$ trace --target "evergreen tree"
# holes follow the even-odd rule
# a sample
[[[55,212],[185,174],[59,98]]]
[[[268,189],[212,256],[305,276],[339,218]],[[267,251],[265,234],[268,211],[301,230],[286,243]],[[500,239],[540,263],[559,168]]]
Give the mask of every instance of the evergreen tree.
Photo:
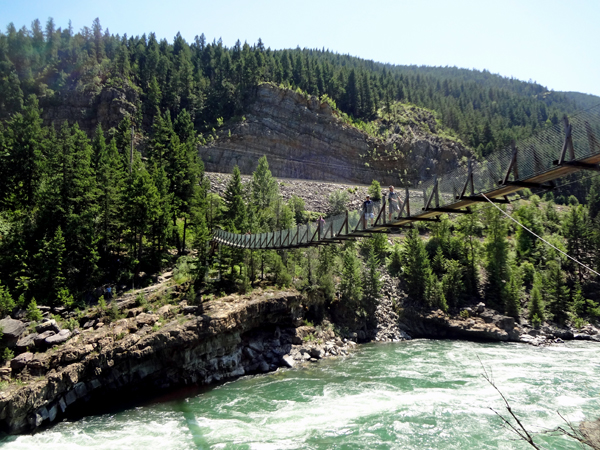
[[[100,224],[99,236],[103,251],[105,255],[119,247],[119,239],[122,232],[123,216],[123,203],[124,195],[123,190],[125,186],[126,174],[125,170],[123,166],[123,161],[118,152],[115,139],[112,139],[108,147],[102,145],[99,149],[100,153],[96,175],[99,194],[98,198],[99,208],[99,220]]]
[[[363,272],[363,278],[362,282],[363,288],[363,295],[365,308],[369,317],[374,318],[374,314],[376,309],[377,303],[381,295],[381,289],[383,285],[379,272],[379,266],[380,262],[373,246],[370,246],[365,268]]]
[[[429,259],[423,243],[418,234],[417,229],[411,229],[408,233],[404,244],[403,255],[403,276],[408,295],[415,301],[421,304],[427,304],[428,300],[426,297],[426,289],[432,275]]]
[[[360,264],[353,246],[349,246],[342,252],[342,271],[340,285],[340,291],[343,299],[348,303],[350,307],[358,308],[363,297],[363,289],[360,271]]]
[[[499,211],[493,207],[486,211],[487,231],[487,235],[485,243],[487,282],[486,289],[486,298],[494,307],[504,310],[505,308],[506,293],[505,284],[510,282],[510,273],[508,263],[508,243],[506,239],[507,233],[506,225],[503,221]]]
[[[552,316],[553,320],[561,324],[565,322],[569,308],[569,291],[567,286],[565,285],[563,272],[561,270],[559,263],[555,261],[550,261],[547,265],[546,278],[545,276],[544,291],[547,298],[546,302],[548,309]]]
[[[541,277],[537,276],[534,279],[534,283],[531,292],[530,297],[530,301],[528,306],[529,312],[529,320],[532,322],[543,323],[545,319],[545,308],[541,292],[542,286]]]

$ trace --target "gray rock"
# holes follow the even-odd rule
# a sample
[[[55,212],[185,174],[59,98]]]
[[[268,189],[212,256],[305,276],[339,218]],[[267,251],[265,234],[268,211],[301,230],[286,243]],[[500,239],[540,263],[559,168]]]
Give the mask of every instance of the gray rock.
[[[74,387],[74,389],[76,393],[78,398],[81,398],[83,397],[88,393],[86,385],[84,382],[78,382]]]
[[[0,327],[2,331],[3,335],[2,341],[4,345],[11,347],[15,345],[19,338],[25,331],[27,327],[22,321],[13,319],[10,316],[0,320]]]
[[[245,347],[243,351],[244,354],[247,358],[251,360],[255,359],[256,355],[256,354],[251,348],[247,347]]]
[[[41,323],[36,326],[36,331],[40,334],[50,330],[54,332],[54,333],[58,333],[60,331],[60,327],[57,325],[56,320],[52,319],[51,319]]]
[[[591,340],[591,336],[587,334],[581,334],[577,333],[573,335],[573,339],[576,340],[584,340],[588,341]]]
[[[567,329],[559,328],[557,328],[553,330],[553,335],[557,338],[564,340],[572,340],[574,335],[573,332]]]
[[[257,340],[256,340],[249,343],[249,347],[254,350],[260,353],[264,351],[264,346],[262,342]]]
[[[324,356],[324,352],[323,349],[316,347],[314,347],[310,349],[310,356],[313,358],[320,359]]]
[[[83,329],[88,329],[94,327],[97,321],[95,319],[91,319],[93,320],[86,321],[84,325],[83,324]]]
[[[481,302],[477,304],[476,311],[479,314],[483,313],[485,309],[485,303]]]
[[[490,311],[483,311],[480,315],[481,318],[483,318],[485,323],[492,323],[494,320],[494,313]]]
[[[33,333],[22,337],[18,340],[16,344],[16,348],[20,351],[27,351],[28,348],[31,349],[35,346],[34,340],[38,335],[37,333]]]
[[[71,331],[67,329],[62,329],[59,333],[46,338],[45,341],[48,345],[53,345],[60,344],[64,342],[69,339],[71,335]]]
[[[27,364],[27,363],[33,359],[34,355],[30,352],[20,354],[13,359],[11,361],[11,366],[12,370],[20,370],[24,368]]]
[[[65,395],[66,404],[69,405],[73,404],[77,399],[77,395],[75,391],[76,390],[71,390]]]
[[[199,308],[196,306],[186,306],[182,308],[182,311],[184,315],[191,314],[195,315],[199,312]]]
[[[34,338],[34,342],[36,346],[40,347],[44,347],[48,344],[46,344],[46,339],[56,334],[54,331],[48,331],[40,334]]]
[[[295,362],[291,355],[284,355],[282,358],[283,363],[287,366],[287,367],[292,368],[295,366]]]
[[[264,372],[268,372],[270,368],[270,365],[264,360],[260,362],[259,367],[258,367],[260,371],[264,373]]]
[[[52,422],[54,421],[56,417],[58,412],[58,408],[56,404],[54,404],[48,411],[48,417],[51,423]]]

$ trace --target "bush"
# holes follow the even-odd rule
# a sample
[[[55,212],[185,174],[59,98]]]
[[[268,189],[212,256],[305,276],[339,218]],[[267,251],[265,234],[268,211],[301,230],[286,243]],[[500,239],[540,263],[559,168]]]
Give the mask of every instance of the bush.
[[[6,288],[0,284],[0,318],[5,316],[6,314],[10,314],[15,307],[15,303],[10,294],[7,288]]]
[[[139,307],[146,307],[148,304],[148,302],[145,297],[143,292],[139,292],[136,297],[135,302],[136,306]]]
[[[397,276],[401,273],[402,267],[402,255],[400,243],[396,243],[393,248],[391,254],[390,261],[388,265],[388,269],[391,275]]]
[[[113,300],[110,307],[107,312],[107,315],[111,321],[115,321],[120,319],[123,318],[123,314],[120,311],[118,307],[117,302]]]
[[[31,321],[37,321],[35,322],[41,321],[43,316],[41,311],[39,309],[35,300],[36,299],[32,299],[27,308],[26,317]]]
[[[14,352],[7,347],[5,347],[3,352],[2,354],[2,358],[5,362],[6,361],[13,359],[15,355],[14,356]]]
[[[349,202],[349,197],[347,192],[343,190],[333,191],[329,196],[328,199],[330,210],[331,215],[336,215],[345,213],[347,210],[347,205]]]
[[[381,186],[379,182],[375,180],[373,180],[368,190],[368,192],[371,198],[371,200],[376,201],[380,201],[382,197],[381,192]]]

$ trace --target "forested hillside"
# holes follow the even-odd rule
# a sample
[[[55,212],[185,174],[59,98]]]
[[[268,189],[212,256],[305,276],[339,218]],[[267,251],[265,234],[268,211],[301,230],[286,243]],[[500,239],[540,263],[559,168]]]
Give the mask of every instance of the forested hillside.
[[[91,293],[99,285],[149,282],[147,275],[172,263],[175,258],[193,248],[196,259],[179,267],[197,281],[196,288],[206,288],[204,274],[217,269],[206,259],[211,231],[215,226],[242,233],[283,229],[310,218],[298,196],[284,203],[264,157],[258,165],[250,189],[242,189],[237,170],[223,198],[209,192],[196,146],[215,136],[215,129],[241,117],[263,81],[296,88],[336,105],[358,127],[404,102],[426,108],[476,152],[484,156],[513,140],[553,123],[577,106],[568,96],[550,91],[539,85],[465,69],[391,66],[322,50],[271,50],[260,41],[254,45],[237,43],[229,49],[220,42],[208,43],[202,34],[189,44],[178,34],[172,43],[149,36],[114,36],[97,21],[80,31],[57,27],[50,18],[44,28],[39,21],[18,30],[12,23],[0,37],[0,314],[10,313],[17,306],[35,311],[36,301],[50,305],[81,306],[97,297]],[[263,251],[252,254],[239,250],[225,250],[221,260],[222,284],[210,288],[248,290],[261,274],[279,286],[295,282],[300,289],[320,289],[331,302],[339,290],[341,297],[369,312],[377,298],[377,268],[390,257],[390,269],[402,279],[411,298],[428,307],[458,307],[483,296],[498,308],[517,317],[521,300],[545,296],[550,309],[538,308],[537,318],[554,317],[557,321],[598,315],[597,305],[583,297],[596,286],[590,275],[562,260],[518,229],[510,230],[498,215],[487,212],[484,220],[445,222],[429,231],[434,233],[426,248],[414,231],[403,247],[388,248],[385,238],[367,239],[361,247],[369,271],[361,272],[362,263],[353,244],[309,254]],[[599,186],[594,182],[589,193],[580,192],[579,199],[589,199],[589,208],[571,197],[572,208],[558,215],[551,201],[541,210],[520,205],[515,212],[523,221],[590,264],[597,262]],[[344,208],[342,193],[331,201]],[[486,235],[484,247],[478,243]]]
[[[76,32],[71,27],[59,28],[50,18],[44,27],[37,19],[28,27],[17,28],[11,23],[0,37],[0,113],[5,117],[20,110],[29,95],[36,94],[42,108],[54,108],[72,104],[74,94],[86,97],[90,105],[78,105],[84,110],[82,117],[73,117],[83,122],[102,99],[101,93],[109,89],[131,91],[124,109],[131,113],[135,125],[149,133],[157,111],[169,111],[173,118],[184,109],[190,113],[197,130],[206,131],[236,115],[243,113],[246,102],[250,101],[258,83],[268,81],[291,86],[317,96],[326,95],[335,101],[341,110],[358,120],[367,121],[374,118],[379,108],[390,108],[394,101],[408,102],[436,111],[443,124],[452,129],[469,145],[485,154],[515,138],[524,136],[549,122],[556,123],[564,113],[574,110],[576,104],[563,94],[549,91],[541,85],[502,77],[488,72],[453,68],[386,65],[328,51],[303,49],[271,50],[261,41],[253,45],[238,42],[229,49],[221,41],[209,43],[202,33],[190,44],[178,34],[170,43],[151,34],[133,37],[113,35],[96,19],[92,25]]]

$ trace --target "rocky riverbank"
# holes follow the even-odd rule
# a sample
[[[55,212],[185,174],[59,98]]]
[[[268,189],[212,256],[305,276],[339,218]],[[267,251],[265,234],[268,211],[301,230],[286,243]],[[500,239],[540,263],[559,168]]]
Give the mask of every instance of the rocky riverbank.
[[[3,386],[0,396],[0,428],[7,433],[28,432],[57,421],[77,411],[93,412],[95,407],[111,402],[118,404],[129,398],[143,398],[164,390],[187,385],[206,385],[244,375],[273,371],[282,366],[293,367],[306,361],[316,361],[323,357],[347,355],[356,345],[353,341],[336,336],[331,325],[325,322],[318,327],[302,325],[303,296],[295,291],[259,291],[247,296],[230,296],[196,305],[187,305],[186,300],[176,306],[168,304],[146,313],[129,298],[119,302],[119,309],[128,317],[111,322],[100,319],[81,318],[87,323],[69,335],[63,346],[33,337],[31,350],[21,353],[2,368]],[[30,333],[38,337],[49,331],[58,336],[56,321],[49,319],[37,325],[47,331]],[[17,337],[16,327],[13,338],[19,340],[28,336]],[[27,326],[21,326],[21,334],[25,335]]]
[[[523,342],[534,345],[545,345],[571,339],[600,340],[598,330],[591,326],[579,331],[558,327],[551,324],[535,329],[479,304],[454,315],[411,308],[395,280],[383,272],[382,296],[375,312],[375,326],[371,329],[343,330],[329,321],[328,313],[318,327],[305,320],[305,314],[320,300],[310,299],[295,290],[279,291],[257,289],[249,295],[233,295],[191,304],[179,297],[180,287],[163,282],[140,291],[127,294],[116,301],[110,311],[118,317],[109,318],[110,312],[92,309],[78,319],[78,326],[71,330],[61,327],[56,318],[73,319],[73,313],[62,309],[44,308],[45,319],[38,323],[7,317],[0,322],[4,329],[3,344],[12,347],[18,355],[0,368],[2,387],[0,394],[0,430],[10,433],[30,432],[65,418],[92,413],[107,405],[120,405],[129,400],[138,401],[184,386],[205,386],[241,376],[265,373],[283,367],[291,368],[325,358],[349,355],[359,341],[396,342],[413,338],[456,339]],[[159,300],[169,298],[175,301],[139,305],[140,292]]]

